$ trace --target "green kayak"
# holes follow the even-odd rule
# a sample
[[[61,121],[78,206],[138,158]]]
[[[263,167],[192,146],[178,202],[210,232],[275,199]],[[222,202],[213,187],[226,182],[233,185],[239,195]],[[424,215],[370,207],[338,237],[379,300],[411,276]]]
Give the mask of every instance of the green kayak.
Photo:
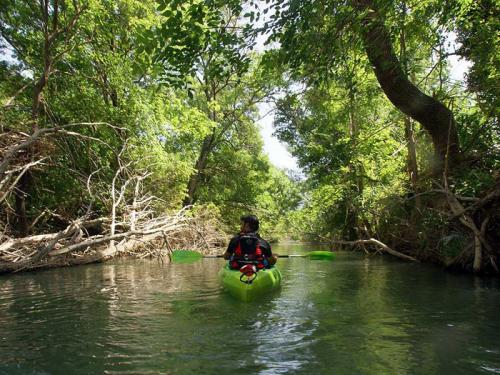
[[[258,297],[266,294],[280,287],[282,275],[278,268],[274,267],[269,269],[264,269],[257,272],[255,277],[251,283],[247,283],[248,279],[238,270],[232,270],[226,265],[219,271],[219,277],[225,290],[227,291],[233,296],[245,302],[254,300]]]

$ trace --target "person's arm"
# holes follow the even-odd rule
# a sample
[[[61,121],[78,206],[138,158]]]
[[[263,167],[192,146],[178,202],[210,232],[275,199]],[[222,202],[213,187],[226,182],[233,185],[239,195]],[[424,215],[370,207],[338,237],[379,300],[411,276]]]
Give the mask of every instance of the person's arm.
[[[229,260],[236,248],[238,240],[238,239],[237,235],[230,240],[230,241],[227,249],[223,256],[225,258],[223,259]]]
[[[271,246],[268,241],[262,240],[263,244],[263,248],[264,254],[266,257],[268,261],[271,266],[275,264],[277,259],[277,258],[274,254],[273,256]]]
[[[277,258],[277,256],[275,255],[271,255],[268,259],[268,261],[271,266],[276,264]]]

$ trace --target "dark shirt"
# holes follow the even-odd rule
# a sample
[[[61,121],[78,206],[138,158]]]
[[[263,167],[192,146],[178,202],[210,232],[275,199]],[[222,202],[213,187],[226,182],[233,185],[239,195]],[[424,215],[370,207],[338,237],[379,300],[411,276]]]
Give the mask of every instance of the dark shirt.
[[[262,252],[265,257],[271,257],[272,253],[270,244],[265,240],[260,237],[257,233],[251,232],[252,233],[239,234],[235,236],[231,239],[227,249],[228,254],[233,254],[237,247],[238,243],[240,243],[240,247],[243,254],[254,254],[257,243],[257,241]]]

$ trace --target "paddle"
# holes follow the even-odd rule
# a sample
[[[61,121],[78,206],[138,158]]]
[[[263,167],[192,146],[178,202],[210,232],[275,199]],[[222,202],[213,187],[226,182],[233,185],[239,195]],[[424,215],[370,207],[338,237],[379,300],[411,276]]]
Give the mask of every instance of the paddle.
[[[223,258],[223,255],[204,255],[200,253],[193,250],[174,250],[171,254],[171,261],[177,263],[188,263],[196,261],[203,258]],[[330,251],[312,251],[305,254],[294,254],[280,255],[274,254],[279,258],[307,257],[312,260],[333,260],[335,254]]]

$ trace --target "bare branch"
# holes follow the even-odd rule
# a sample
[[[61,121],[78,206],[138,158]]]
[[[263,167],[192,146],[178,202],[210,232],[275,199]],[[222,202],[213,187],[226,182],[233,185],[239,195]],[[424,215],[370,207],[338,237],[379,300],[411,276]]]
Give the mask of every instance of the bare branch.
[[[404,254],[392,249],[380,241],[373,238],[369,238],[371,239],[351,241],[330,240],[330,244],[339,244],[355,246],[367,244],[372,244],[376,245],[386,252],[394,256],[398,257],[402,259],[409,260],[415,262],[419,262],[417,259],[408,255]]]
[[[4,158],[0,163],[0,177],[4,175],[11,161],[16,155],[19,151],[24,150],[28,148],[36,142],[40,137],[53,133],[64,132],[65,129],[78,126],[90,126],[105,125],[111,127],[115,129],[122,129],[112,125],[108,123],[102,122],[91,123],[85,122],[80,123],[73,123],[57,127],[49,128],[36,129],[26,140],[20,143],[14,145],[7,149],[4,154]]]
[[[18,96],[24,92],[24,90],[33,84],[31,81],[20,88],[12,97],[8,98],[2,106],[4,108],[10,107],[14,101]]]
[[[24,174],[32,167],[36,165],[41,164],[42,161],[46,159],[47,158],[43,158],[34,162],[29,163],[23,167],[23,168],[19,174],[13,182],[14,183],[11,183],[9,188],[5,189],[5,191],[0,198],[0,203],[2,203],[11,193],[14,188],[18,183]],[[2,189],[4,184],[2,180]]]

